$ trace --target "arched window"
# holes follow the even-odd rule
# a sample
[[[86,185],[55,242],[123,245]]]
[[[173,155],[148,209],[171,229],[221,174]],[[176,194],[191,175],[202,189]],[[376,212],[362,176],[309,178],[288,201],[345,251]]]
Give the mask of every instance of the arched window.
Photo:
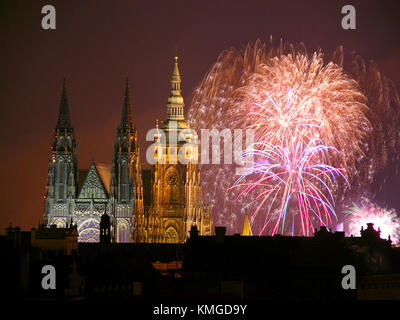
[[[59,170],[58,174],[59,178],[59,182],[62,183],[64,182],[65,170],[65,165],[63,161],[62,160],[59,164]]]
[[[71,137],[68,137],[67,139],[67,143],[68,149],[71,149],[72,147],[72,142]]]
[[[65,143],[64,138],[62,135],[60,138],[59,136],[58,144],[58,148],[56,149],[61,150],[65,149],[64,148],[64,141]]]
[[[129,148],[128,141],[127,137],[125,135],[123,138],[123,148],[126,150]]]
[[[178,233],[174,227],[170,226],[167,230],[165,236],[165,242],[168,243],[178,243],[179,241]]]
[[[96,219],[90,218],[89,218],[78,225],[78,232],[79,236],[78,241],[81,242],[99,242],[100,238],[100,234],[99,223]]]
[[[118,236],[119,242],[123,243],[128,242],[128,229],[127,225],[123,223],[124,224],[119,225],[118,228]]]
[[[166,201],[171,203],[179,201],[179,192],[178,181],[178,177],[177,173],[173,171],[166,175]]]
[[[52,224],[57,226],[57,228],[65,228],[66,224],[66,223],[65,219],[61,218],[57,218],[59,219],[55,219],[52,223]]]
[[[124,200],[129,200],[129,169],[128,165],[124,163],[123,165],[122,163],[121,188],[121,199]]]
[[[65,178],[65,165],[63,161],[61,161],[58,166],[58,172],[59,190],[59,198],[62,199],[64,198],[64,194],[65,190],[64,186]]]

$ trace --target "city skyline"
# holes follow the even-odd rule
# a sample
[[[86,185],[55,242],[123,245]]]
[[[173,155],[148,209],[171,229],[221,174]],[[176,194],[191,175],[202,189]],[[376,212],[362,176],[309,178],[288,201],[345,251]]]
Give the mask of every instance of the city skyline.
[[[110,4],[102,3],[96,7],[91,3],[69,5],[57,1],[53,3],[57,10],[57,29],[47,31],[40,28],[40,4],[25,3],[13,4],[6,2],[1,11],[5,15],[3,32],[7,45],[3,53],[4,77],[1,96],[2,110],[2,149],[8,151],[3,163],[1,192],[5,198],[0,223],[1,233],[11,223],[30,230],[42,218],[48,159],[52,132],[57,121],[61,92],[62,77],[66,76],[72,124],[77,136],[79,167],[88,167],[93,156],[97,162],[111,164],[115,130],[119,122],[123,102],[125,79],[130,78],[133,109],[133,120],[139,132],[139,144],[142,150],[146,149],[144,134],[155,125],[155,119],[161,119],[165,116],[171,65],[170,61],[178,49],[186,106],[190,105],[191,92],[197,85],[221,52],[232,46],[238,47],[256,39],[266,40],[269,35],[294,42],[304,41],[311,48],[320,46],[329,51],[342,44],[349,51],[354,50],[368,60],[374,59],[382,71],[398,85],[400,80],[395,71],[400,65],[400,42],[394,36],[397,22],[390,10],[395,4],[387,2],[380,5],[376,2],[354,3],[357,10],[357,29],[353,31],[340,30],[341,4],[319,4],[311,2],[270,7],[259,2],[232,4],[223,1],[201,5],[176,1],[164,7],[157,3],[143,4],[123,2],[114,9]],[[399,210],[399,205],[386,189],[386,195]],[[256,16],[254,25],[245,24],[251,15]],[[234,21],[242,19],[244,26],[237,26]],[[274,16],[280,14],[282,18],[279,24]],[[313,26],[319,23],[322,29],[316,31]],[[303,28],[292,28],[298,22]],[[149,14],[154,20],[148,21]],[[263,13],[269,17],[262,19]],[[376,12],[373,16],[371,8]]]

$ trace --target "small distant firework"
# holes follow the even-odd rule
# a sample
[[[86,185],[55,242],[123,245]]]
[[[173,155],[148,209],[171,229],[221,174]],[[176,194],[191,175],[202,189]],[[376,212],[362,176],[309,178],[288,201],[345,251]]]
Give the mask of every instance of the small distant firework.
[[[390,236],[393,244],[398,245],[400,244],[400,220],[395,210],[391,209],[383,208],[372,202],[366,198],[362,198],[360,204],[353,203],[352,207],[345,211],[346,217],[345,221],[348,225],[348,233],[356,236],[360,236],[361,227],[367,228],[367,223],[373,223],[376,230],[380,229],[381,233],[380,235],[382,239],[386,239]]]

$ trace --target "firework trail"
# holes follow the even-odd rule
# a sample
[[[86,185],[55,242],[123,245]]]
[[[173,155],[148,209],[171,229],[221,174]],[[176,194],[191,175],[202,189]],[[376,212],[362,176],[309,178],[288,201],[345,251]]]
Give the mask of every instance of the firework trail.
[[[347,224],[348,233],[356,236],[360,236],[360,231],[362,227],[366,227],[368,223],[373,223],[375,229],[379,229],[381,231],[380,238],[386,239],[391,238],[393,244],[398,246],[400,243],[400,221],[396,212],[394,209],[389,210],[389,209],[380,207],[372,202],[368,199],[362,198],[360,204],[353,203],[353,205],[349,209],[345,211],[346,217],[345,221]]]
[[[303,44],[296,51],[292,45],[284,47],[282,43],[275,49],[271,40],[269,44],[258,41],[253,45],[249,44],[244,50],[230,49],[222,54],[194,92],[189,113],[189,120],[195,129],[207,128],[220,130],[254,128],[257,142],[280,143],[294,138],[306,144],[309,137],[321,139],[323,145],[333,148],[326,151],[325,164],[340,169],[352,185],[362,185],[374,175],[375,166],[366,160],[371,152],[369,145],[370,136],[374,129],[365,97],[361,92],[358,83],[343,70],[343,53],[338,49],[335,53],[331,62],[325,63],[322,51],[309,55]],[[251,214],[257,210],[257,194],[247,194],[247,197],[241,197],[238,188],[228,189],[236,182],[235,165],[202,165],[203,195],[209,200],[216,224],[226,225],[231,232],[239,232],[242,213]],[[347,189],[343,181],[331,186],[330,192],[342,202]],[[264,220],[258,224],[258,230],[264,227]],[[282,204],[284,198],[275,200]]]

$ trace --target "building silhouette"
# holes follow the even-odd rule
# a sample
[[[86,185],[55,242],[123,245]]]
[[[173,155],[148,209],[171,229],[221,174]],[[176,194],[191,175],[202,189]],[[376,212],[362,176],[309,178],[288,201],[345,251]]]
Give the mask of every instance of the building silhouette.
[[[278,300],[290,301],[317,300],[400,300],[400,250],[390,245],[391,241],[382,239],[370,223],[361,237],[345,237],[343,232],[331,232],[322,226],[312,237],[225,235],[226,227],[215,227],[215,236],[201,236],[196,226],[192,226],[186,243],[79,243],[75,225],[65,228],[49,228],[42,226],[29,232],[22,231],[18,228],[7,228],[7,236],[0,236],[0,251],[3,290],[13,297],[28,299],[128,299],[141,301],[145,298],[167,301],[177,300],[194,302],[231,299],[251,301]],[[57,271],[57,289],[52,291],[41,289],[41,268],[45,265],[53,265]],[[342,268],[346,265],[353,265],[356,271],[356,288],[345,290],[341,285],[343,277]]]

